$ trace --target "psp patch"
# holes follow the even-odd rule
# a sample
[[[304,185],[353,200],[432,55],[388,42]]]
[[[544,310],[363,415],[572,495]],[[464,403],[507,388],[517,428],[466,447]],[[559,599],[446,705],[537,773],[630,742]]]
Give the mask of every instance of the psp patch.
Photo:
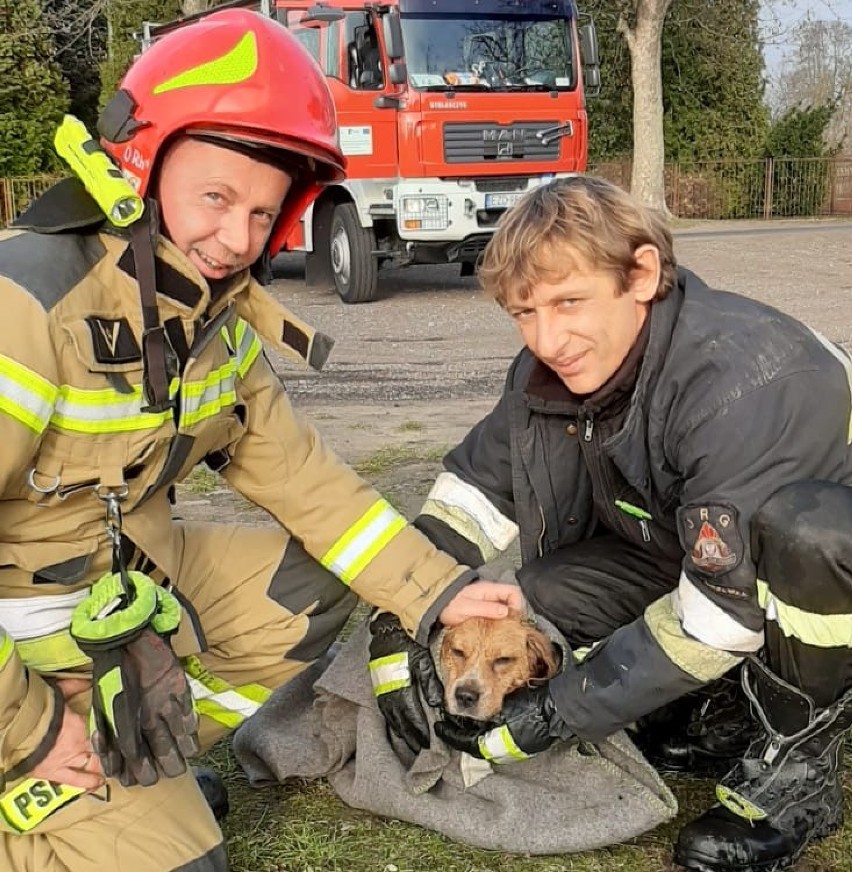
[[[717,505],[692,506],[681,509],[679,513],[682,540],[689,560],[697,571],[712,575],[717,575],[729,572],[737,566],[743,557],[744,545],[739,529],[737,510],[731,506]]]

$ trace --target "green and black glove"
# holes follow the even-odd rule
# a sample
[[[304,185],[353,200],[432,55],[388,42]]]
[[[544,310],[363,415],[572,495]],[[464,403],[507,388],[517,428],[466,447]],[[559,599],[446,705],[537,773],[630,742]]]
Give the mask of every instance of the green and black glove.
[[[420,698],[420,691],[428,706],[437,707],[443,703],[443,688],[428,648],[417,643],[404,631],[396,615],[381,612],[370,624],[371,640],[369,670],[379,709],[385,719],[388,729],[399,737],[414,754],[430,746],[430,726]]]
[[[93,660],[93,684],[91,722],[92,744],[101,759],[105,775],[118,778],[124,785],[156,783],[161,773],[168,777],[181,774],[186,768],[185,758],[198,750],[197,721],[186,676],[168,641],[179,625],[180,607],[173,595],[158,586],[146,575],[136,572],[106,574],[92,588],[88,597],[77,606],[72,616],[71,633],[78,645]]]
[[[558,739],[569,739],[573,734],[559,716],[546,684],[532,687],[524,687],[506,696],[497,724],[478,722],[468,718],[448,718],[435,724],[435,734],[451,747],[474,756],[496,763],[504,763],[527,759],[547,749]]]

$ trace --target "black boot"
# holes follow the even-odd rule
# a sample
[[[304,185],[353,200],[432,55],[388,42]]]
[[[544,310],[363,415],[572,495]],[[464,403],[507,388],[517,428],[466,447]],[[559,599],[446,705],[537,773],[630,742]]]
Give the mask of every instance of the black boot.
[[[641,719],[632,738],[649,762],[662,772],[689,773],[706,777],[721,778],[740,759],[760,730],[741,687],[737,672],[723,676],[706,687],[685,696]]]
[[[217,822],[223,820],[229,812],[229,800],[227,790],[221,777],[211,768],[198,766],[193,766],[192,770],[199,788],[212,811]]]
[[[791,866],[810,843],[825,836],[843,824],[843,797],[839,776],[843,737],[852,722],[852,691],[826,709],[817,710],[812,699],[770,672],[761,662],[753,660],[743,668],[743,685],[764,728],[761,736],[753,742],[743,759],[717,786],[718,804],[681,830],[674,854],[675,863],[697,872],[772,872]]]

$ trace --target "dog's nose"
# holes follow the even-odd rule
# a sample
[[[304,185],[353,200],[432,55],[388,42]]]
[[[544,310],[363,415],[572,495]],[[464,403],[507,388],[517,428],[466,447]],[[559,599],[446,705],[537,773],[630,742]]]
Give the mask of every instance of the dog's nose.
[[[475,707],[481,695],[478,689],[469,685],[464,685],[459,687],[455,691],[455,698],[457,703],[461,709],[469,709]]]

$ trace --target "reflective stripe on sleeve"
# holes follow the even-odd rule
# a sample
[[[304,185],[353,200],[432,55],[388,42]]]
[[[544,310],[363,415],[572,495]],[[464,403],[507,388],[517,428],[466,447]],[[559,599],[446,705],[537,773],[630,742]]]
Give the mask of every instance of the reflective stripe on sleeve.
[[[236,401],[235,384],[236,364],[229,360],[226,364],[208,373],[204,380],[184,382],[181,390],[182,404],[180,420],[181,428],[189,427],[216,415],[225,407],[234,405]]]
[[[242,379],[262,350],[262,343],[253,330],[249,326],[246,321],[241,318],[237,322],[235,331],[236,349],[236,359],[237,373]]]
[[[70,627],[72,613],[77,604],[86,599],[90,591],[86,588],[66,594],[18,598],[0,598],[0,626],[17,641],[41,637]]]
[[[33,778],[28,778],[0,797],[0,813],[10,828],[19,833],[25,833],[31,831],[57,810],[86,792],[84,789]]]
[[[50,420],[59,391],[57,387],[34,371],[18,363],[5,355],[0,355],[0,411],[27,427],[38,435],[44,432]]]
[[[371,660],[369,666],[371,680],[375,696],[379,696],[411,685],[409,662],[408,656],[404,651]]]
[[[340,537],[321,559],[321,564],[349,586],[376,556],[408,523],[385,499],[380,499]]]
[[[484,734],[478,741],[479,750],[485,759],[496,764],[501,764],[521,760],[529,759],[530,755],[526,753],[517,746],[506,724],[504,724]]]
[[[245,720],[256,712],[272,693],[269,689],[259,684],[250,684],[235,686],[210,672],[196,656],[190,656],[183,660],[184,669],[187,675],[194,702],[194,706],[199,715],[207,717],[229,729],[235,729]]]
[[[431,515],[446,524],[457,533],[477,545],[486,562],[494,558],[507,549],[519,532],[518,525],[498,511],[494,506],[479,490],[463,481],[453,473],[441,472],[433,485],[421,510],[421,514]]]
[[[773,594],[764,580],[757,579],[758,601],[766,615],[766,619],[777,624],[783,634],[788,637],[793,637],[806,644],[822,648],[852,648],[852,614],[820,614],[809,612],[786,603]]]
[[[763,630],[753,631],[738,622],[708,597],[682,572],[680,577],[675,606],[679,613],[683,628],[687,634],[711,647],[725,651],[744,652],[755,652],[763,646],[764,638]]]
[[[644,619],[652,636],[667,657],[680,669],[700,681],[706,683],[722,675],[742,660],[727,651],[710,647],[685,633],[676,610],[677,602],[677,595],[673,592],[662,597],[645,608]]]

